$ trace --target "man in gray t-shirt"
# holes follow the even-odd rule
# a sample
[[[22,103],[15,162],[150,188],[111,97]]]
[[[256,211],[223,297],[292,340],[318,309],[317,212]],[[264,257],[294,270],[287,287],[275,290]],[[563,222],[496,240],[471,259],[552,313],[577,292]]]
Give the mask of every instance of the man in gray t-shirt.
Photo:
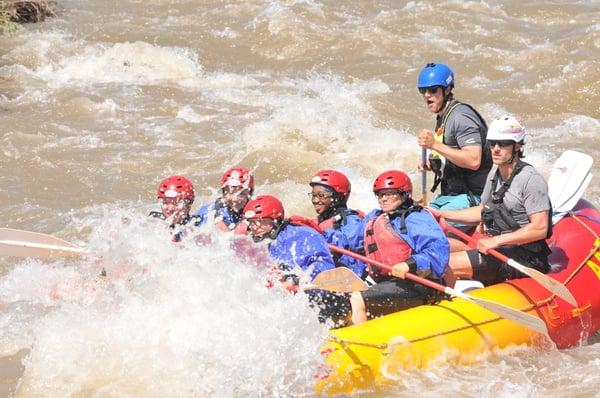
[[[452,286],[457,278],[479,280],[487,285],[523,276],[499,260],[487,254],[490,249],[495,249],[507,256],[545,273],[549,271],[548,258],[550,251],[545,240],[551,234],[551,208],[546,181],[534,167],[522,161],[525,130],[517,119],[512,116],[501,116],[491,123],[487,138],[494,166],[488,175],[481,198],[481,204],[467,209],[451,211],[440,211],[439,215],[448,220],[469,224],[483,223],[485,233],[489,236],[478,240],[476,249],[455,252],[451,253],[446,280]]]
[[[462,209],[478,204],[487,175],[491,167],[490,155],[485,146],[487,127],[484,120],[474,108],[467,104],[460,102],[453,98],[454,74],[446,64],[432,64],[423,68],[419,75],[418,88],[429,111],[436,114],[436,126],[434,132],[424,128],[418,135],[417,142],[425,150],[431,150],[427,165],[419,165],[420,170],[424,167],[434,172],[435,179],[431,192],[435,191],[440,184],[440,195],[428,204],[431,208],[443,210]]]
[[[529,215],[550,210],[550,202],[548,194],[548,187],[545,180],[533,166],[524,166],[514,178],[503,196],[504,203],[515,221],[522,227],[530,223]],[[498,167],[494,166],[488,175],[484,189],[481,198],[482,203],[486,203],[492,200],[491,195],[492,181],[496,175]],[[500,172],[497,186],[495,192],[497,193],[504,181]]]

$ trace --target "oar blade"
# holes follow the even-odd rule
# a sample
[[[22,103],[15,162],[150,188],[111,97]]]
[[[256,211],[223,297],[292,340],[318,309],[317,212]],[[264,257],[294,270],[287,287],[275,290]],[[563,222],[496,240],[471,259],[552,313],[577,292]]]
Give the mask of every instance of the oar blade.
[[[83,249],[48,245],[41,245],[31,244],[27,242],[11,241],[3,240],[5,241],[0,241],[0,255],[10,257],[31,257],[38,258],[61,257],[73,257],[81,255],[83,253]]]
[[[542,319],[507,306],[499,303],[457,292],[453,292],[452,294],[471,302],[472,302],[488,310],[497,314],[505,319],[509,319],[538,332],[543,334],[548,335],[548,330],[546,324]]]
[[[368,289],[368,285],[348,268],[344,267],[337,267],[337,268],[319,273],[311,283],[311,288],[344,293],[359,291],[363,291]]]
[[[68,257],[69,256],[77,256],[83,253],[83,249],[71,243],[59,238],[45,234],[27,231],[5,228],[0,228],[0,255],[4,256],[27,257],[46,258],[54,256]]]
[[[576,307],[579,306],[575,298],[569,290],[560,282],[532,268],[526,267],[510,258],[506,263],[533,279],[548,290],[561,298],[570,304]]]
[[[553,223],[557,222],[569,211],[576,205],[585,190],[591,179],[591,170],[593,163],[593,158],[586,154],[571,150],[567,150],[559,157],[555,163],[548,181],[548,193],[553,205]]]

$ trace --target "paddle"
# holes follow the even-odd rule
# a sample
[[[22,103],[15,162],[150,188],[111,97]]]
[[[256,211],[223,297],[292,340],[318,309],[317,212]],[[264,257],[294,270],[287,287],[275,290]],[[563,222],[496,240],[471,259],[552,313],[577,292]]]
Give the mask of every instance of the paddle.
[[[427,150],[424,146],[422,149],[421,155],[421,159],[422,167],[423,167],[421,179],[422,187],[422,203],[423,207],[428,205],[427,194],[427,172],[426,168],[427,160]]]
[[[47,258],[53,256],[77,256],[83,254],[85,250],[73,244],[61,239],[46,234],[5,228],[0,228],[0,256],[28,257]]]
[[[335,269],[324,271],[318,274],[311,283],[302,286],[302,290],[307,290],[318,289],[346,293],[357,291],[363,291],[368,289],[368,285],[353,272],[349,269],[345,267],[336,267]]]
[[[530,277],[551,292],[577,308],[577,303],[574,297],[566,287],[562,283],[532,268],[525,266],[491,248],[488,253],[524,274]],[[477,240],[455,227],[449,224],[442,218],[440,224],[444,223],[444,227],[462,239],[473,244],[477,242]]]
[[[548,331],[545,323],[539,318],[499,303],[468,295],[464,293],[455,290],[449,287],[441,285],[432,281],[407,272],[406,278],[444,293],[461,298],[465,300],[478,305],[490,311],[495,313],[504,318],[512,320],[534,330],[547,335]],[[388,265],[376,261],[348,250],[329,244],[330,250],[353,257],[366,263],[368,263],[379,268],[391,271],[392,267]],[[360,279],[359,278],[353,274],[356,279]]]
[[[591,169],[593,162],[593,158],[586,154],[571,150],[567,150],[559,157],[555,163],[548,181],[548,193],[552,203],[553,207],[552,223],[555,224],[576,205],[592,178]]]

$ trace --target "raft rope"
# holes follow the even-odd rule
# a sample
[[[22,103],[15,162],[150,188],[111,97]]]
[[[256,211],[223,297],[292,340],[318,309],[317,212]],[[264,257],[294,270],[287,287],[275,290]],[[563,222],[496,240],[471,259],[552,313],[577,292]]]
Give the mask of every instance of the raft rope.
[[[405,343],[415,343],[440,336],[478,327],[495,322],[504,318],[497,316],[481,321],[472,323],[446,330],[442,332],[438,332],[412,339],[406,339]],[[341,338],[335,335],[329,335],[328,341],[339,344],[344,350],[346,349],[345,345],[353,345],[367,347],[382,350],[384,355],[390,353],[386,351],[391,347],[398,344],[397,342],[389,343],[373,343],[341,339]],[[529,309],[536,308],[532,304]],[[440,304],[434,304],[442,307]]]
[[[570,216],[578,222],[594,236],[595,240],[594,245],[589,254],[571,274],[567,278],[563,284],[565,285],[571,281],[587,263],[591,258],[598,250],[600,247],[599,235],[592,229],[578,216],[573,213],[569,213]],[[556,297],[553,294],[552,298]]]
[[[569,215],[578,222],[594,236],[595,240],[594,245],[590,251],[589,255],[585,258],[567,278],[564,283],[565,285],[574,278],[590,259],[600,248],[600,236],[592,229],[576,214],[570,212]],[[442,332],[434,333],[411,340],[407,339],[405,343],[414,343],[437,337],[443,335],[457,332],[491,323],[503,319],[501,316],[495,316],[490,319],[451,329]],[[399,343],[373,343],[349,340],[342,339],[335,335],[329,335],[328,341],[336,343],[345,349],[344,345],[354,345],[373,348],[382,350],[386,350],[390,347]],[[555,299],[556,295],[553,295],[545,299],[534,303],[520,310],[526,312],[539,308],[551,302]],[[384,351],[384,354],[388,353]]]

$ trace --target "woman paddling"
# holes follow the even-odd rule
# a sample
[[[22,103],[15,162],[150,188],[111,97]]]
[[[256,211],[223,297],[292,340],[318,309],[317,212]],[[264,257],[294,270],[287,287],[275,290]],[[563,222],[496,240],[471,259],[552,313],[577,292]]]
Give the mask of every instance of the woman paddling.
[[[366,256],[374,260],[393,266],[392,273],[368,265],[369,273],[377,283],[364,292],[356,292],[351,295],[352,315],[352,323],[358,324],[372,318],[395,312],[436,300],[438,292],[419,284],[403,278],[409,272],[438,281],[442,279],[448,262],[449,250],[449,243],[443,232],[431,214],[415,204],[412,199],[412,185],[410,179],[403,171],[391,170],[380,174],[374,182],[373,191],[382,209],[375,209],[366,216],[362,223],[362,229]]]

